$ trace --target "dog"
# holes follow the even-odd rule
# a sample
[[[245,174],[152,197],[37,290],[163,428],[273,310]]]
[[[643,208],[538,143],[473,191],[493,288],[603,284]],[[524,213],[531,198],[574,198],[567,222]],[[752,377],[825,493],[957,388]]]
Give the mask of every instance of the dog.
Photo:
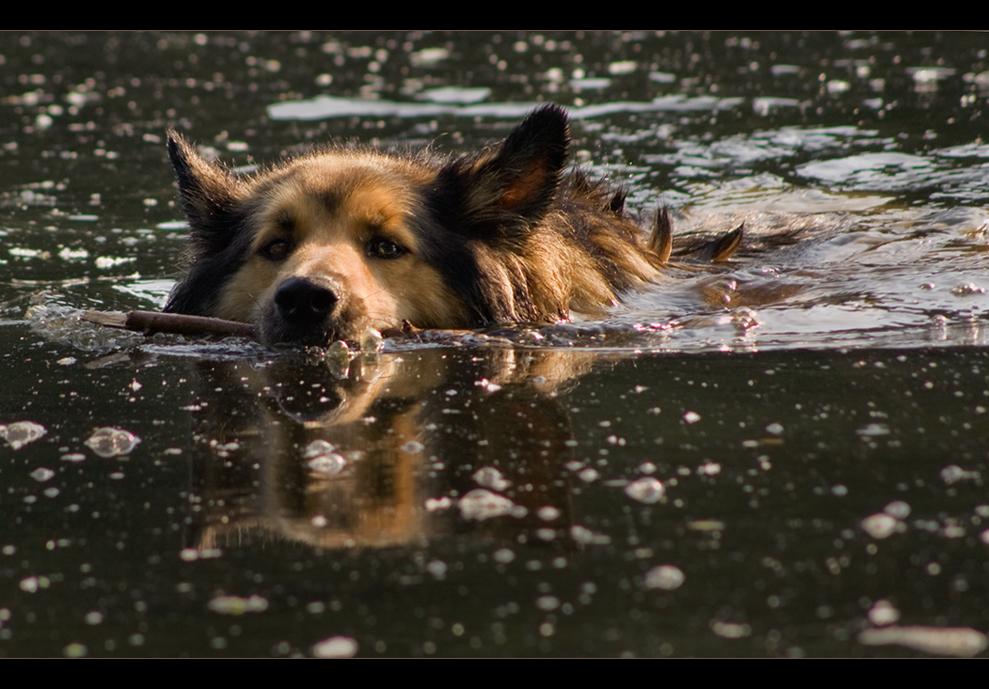
[[[600,314],[627,292],[657,281],[671,256],[672,236],[669,215],[663,209],[647,233],[624,210],[625,193],[574,170],[566,173],[571,135],[566,111],[553,104],[532,110],[503,141],[478,153],[448,156],[427,152],[399,155],[366,148],[333,147],[315,151],[251,176],[239,176],[219,164],[207,161],[174,129],[168,132],[168,150],[190,227],[191,243],[186,272],[168,297],[165,312],[210,316],[255,324],[263,345],[325,346],[338,339],[359,345],[369,332],[392,332],[396,329],[461,329],[512,323],[546,324],[570,320],[572,314]],[[725,260],[741,241],[741,228],[719,240],[708,252],[708,259]]]

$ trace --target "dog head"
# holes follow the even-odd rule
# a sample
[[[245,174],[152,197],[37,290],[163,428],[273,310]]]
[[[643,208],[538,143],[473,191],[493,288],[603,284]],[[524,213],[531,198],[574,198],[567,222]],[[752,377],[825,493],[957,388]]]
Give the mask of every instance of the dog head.
[[[567,156],[569,131],[565,113],[553,105],[532,112],[501,144],[479,154],[443,158],[426,155],[392,155],[366,149],[337,148],[314,152],[252,176],[241,176],[203,158],[179,134],[169,132],[168,148],[190,227],[192,244],[188,272],[171,293],[165,311],[212,316],[257,324],[262,342],[325,345],[337,339],[359,341],[367,331],[399,327],[406,321],[420,328],[464,328],[497,321],[530,320],[534,307],[525,285],[518,282],[530,238],[554,202]]]

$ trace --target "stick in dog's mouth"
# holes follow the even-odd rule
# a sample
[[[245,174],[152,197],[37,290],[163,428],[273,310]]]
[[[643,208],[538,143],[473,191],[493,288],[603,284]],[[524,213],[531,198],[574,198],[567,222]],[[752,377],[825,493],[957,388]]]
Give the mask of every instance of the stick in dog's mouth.
[[[199,336],[212,335],[256,337],[256,327],[252,324],[209,317],[136,310],[127,312],[104,312],[86,309],[80,317],[84,321],[108,327],[142,332],[146,334],[166,333]]]

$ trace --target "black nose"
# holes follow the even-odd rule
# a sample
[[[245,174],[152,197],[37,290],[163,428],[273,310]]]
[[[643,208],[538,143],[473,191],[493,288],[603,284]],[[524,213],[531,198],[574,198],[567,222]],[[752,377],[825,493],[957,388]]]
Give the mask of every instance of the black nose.
[[[286,280],[280,285],[274,297],[274,301],[281,316],[285,321],[297,323],[321,322],[333,311],[338,301],[336,294],[328,288],[302,278],[293,277]]]

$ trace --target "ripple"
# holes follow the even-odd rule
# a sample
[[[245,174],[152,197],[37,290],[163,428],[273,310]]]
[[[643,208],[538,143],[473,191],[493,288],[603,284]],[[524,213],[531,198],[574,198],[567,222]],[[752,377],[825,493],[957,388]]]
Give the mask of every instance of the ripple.
[[[911,190],[938,183],[939,166],[931,159],[919,156],[893,152],[867,153],[834,159],[812,162],[797,166],[796,170],[801,176],[848,188],[868,190]]]

